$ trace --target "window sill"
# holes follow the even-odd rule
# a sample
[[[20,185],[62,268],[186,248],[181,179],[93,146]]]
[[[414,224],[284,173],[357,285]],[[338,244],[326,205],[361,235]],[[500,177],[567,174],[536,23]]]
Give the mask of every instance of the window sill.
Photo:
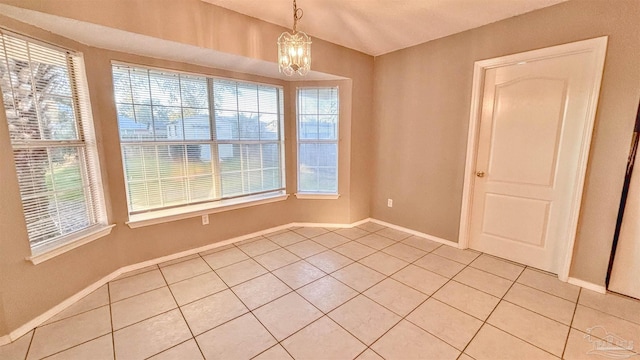
[[[333,194],[311,193],[296,193],[295,195],[297,199],[303,199],[324,200],[334,200],[339,198],[341,194]]]
[[[115,224],[111,225],[97,225],[83,231],[73,234],[67,238],[65,238],[63,244],[61,240],[58,244],[53,244],[40,250],[25,259],[30,261],[35,265],[39,264],[67,252],[100,238],[110,234]]]
[[[126,224],[131,228],[136,228],[184,219],[191,218],[203,215],[227,211],[285,200],[290,196],[283,191],[279,191],[275,193],[263,194],[234,199],[221,200],[214,203],[209,203],[185,206],[177,208],[154,211],[140,214],[130,215],[129,220]]]

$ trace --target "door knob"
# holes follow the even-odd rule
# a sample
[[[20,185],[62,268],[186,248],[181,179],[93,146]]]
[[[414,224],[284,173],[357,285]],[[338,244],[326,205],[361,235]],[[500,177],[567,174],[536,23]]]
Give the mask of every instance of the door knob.
[[[482,171],[478,171],[476,174],[477,177],[484,177],[485,173]]]

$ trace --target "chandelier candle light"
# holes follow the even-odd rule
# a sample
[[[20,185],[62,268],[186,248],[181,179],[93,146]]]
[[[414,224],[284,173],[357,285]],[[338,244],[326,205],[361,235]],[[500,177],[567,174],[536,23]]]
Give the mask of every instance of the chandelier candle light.
[[[278,56],[279,70],[287,76],[291,76],[296,73],[302,76],[306,75],[310,69],[311,57],[311,40],[309,36],[303,32],[296,30],[298,20],[302,19],[303,13],[302,9],[298,9],[295,0],[293,2],[293,33],[283,32],[278,39]]]

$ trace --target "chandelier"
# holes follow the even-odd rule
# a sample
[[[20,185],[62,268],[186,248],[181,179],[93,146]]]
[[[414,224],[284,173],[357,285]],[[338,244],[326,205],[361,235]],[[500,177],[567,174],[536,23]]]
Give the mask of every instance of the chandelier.
[[[303,32],[296,30],[298,20],[302,19],[303,13],[302,9],[298,9],[295,0],[293,0],[293,33],[283,32],[278,39],[278,55],[279,71],[287,76],[291,76],[296,73],[302,76],[306,75],[310,69],[311,57],[311,40],[309,36]]]

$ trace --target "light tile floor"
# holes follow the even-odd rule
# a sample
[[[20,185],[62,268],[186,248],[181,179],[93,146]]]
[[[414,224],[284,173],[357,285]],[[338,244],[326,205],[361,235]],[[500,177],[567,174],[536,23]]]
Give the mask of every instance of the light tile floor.
[[[470,250],[459,250],[372,223],[367,223],[352,229],[295,228],[266,235],[125,274],[74,304],[13,343],[0,348],[0,359],[251,359],[544,359],[563,358],[567,359],[640,358],[640,302],[612,294],[602,295],[561,282],[549,274]],[[617,340],[628,340],[628,348],[597,348],[613,335]]]

